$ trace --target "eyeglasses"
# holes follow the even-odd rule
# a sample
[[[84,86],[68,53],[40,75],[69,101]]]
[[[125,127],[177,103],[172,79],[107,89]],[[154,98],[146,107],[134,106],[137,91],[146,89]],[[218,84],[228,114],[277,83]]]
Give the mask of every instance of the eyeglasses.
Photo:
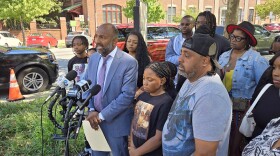
[[[188,26],[192,24],[193,23],[181,23],[180,26]]]
[[[235,39],[235,41],[240,42],[245,39],[247,38],[244,37],[236,36],[232,34],[228,37],[232,40]]]

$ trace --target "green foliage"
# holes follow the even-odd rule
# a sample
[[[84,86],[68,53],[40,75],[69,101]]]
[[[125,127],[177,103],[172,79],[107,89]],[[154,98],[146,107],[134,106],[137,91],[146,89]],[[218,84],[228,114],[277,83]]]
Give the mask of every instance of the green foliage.
[[[195,18],[197,17],[199,13],[197,9],[195,8],[189,8],[191,9],[184,10],[184,15],[182,16],[177,16],[173,18],[173,22],[177,23],[181,23],[180,22],[183,16],[188,15],[189,15]]]
[[[148,20],[147,18],[148,23],[153,22],[158,22],[162,19],[164,19],[165,15],[165,14],[158,0],[143,0],[143,2],[147,3],[148,9]],[[127,18],[133,18],[133,8],[136,4],[135,0],[127,0],[126,3],[126,7],[123,8],[124,14]]]
[[[279,17],[280,13],[280,0],[266,0],[265,3],[257,5],[255,7],[257,14],[261,19],[265,19],[268,15],[269,17],[270,12],[273,12],[274,15],[278,15]]]
[[[41,98],[36,100],[32,102],[20,102],[0,103],[0,119],[0,155],[7,156],[26,155],[30,156],[34,156],[41,155],[41,140],[40,111],[41,105],[44,101],[45,98]],[[52,135],[61,131],[53,128],[54,126],[49,119],[47,115],[47,109],[49,102],[43,108],[43,118],[44,140],[44,155],[63,155],[64,149],[64,141],[55,141],[52,139]],[[75,155],[83,149],[84,141],[83,143],[84,136],[82,135],[83,131],[81,130],[77,140],[70,139],[70,153]]]
[[[61,4],[61,3],[56,0],[1,0],[0,3],[0,11],[1,9],[0,15],[0,19],[9,19],[22,20],[25,22],[29,22],[36,18],[47,14],[60,8]]]

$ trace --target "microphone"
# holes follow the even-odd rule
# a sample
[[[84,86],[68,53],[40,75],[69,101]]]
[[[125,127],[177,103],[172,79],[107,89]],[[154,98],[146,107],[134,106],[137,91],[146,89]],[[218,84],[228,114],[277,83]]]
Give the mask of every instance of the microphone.
[[[97,84],[90,89],[90,94],[86,99],[81,105],[80,107],[79,105],[79,110],[83,110],[85,106],[86,107],[88,104],[88,102],[92,97],[93,96],[97,94],[98,94],[101,89],[101,86]]]
[[[45,102],[47,101],[57,93],[57,91],[68,86],[70,82],[70,81],[74,80],[77,75],[77,72],[73,70],[69,71],[71,72],[68,72],[66,76],[59,80],[58,79],[57,85],[58,85],[54,90],[47,98],[45,101]]]
[[[77,85],[72,86],[74,87],[70,89],[67,94],[67,97],[75,98],[79,100],[80,99],[82,99],[82,93],[83,93],[89,90],[91,83],[92,83],[91,80],[81,80],[77,83],[75,84]]]

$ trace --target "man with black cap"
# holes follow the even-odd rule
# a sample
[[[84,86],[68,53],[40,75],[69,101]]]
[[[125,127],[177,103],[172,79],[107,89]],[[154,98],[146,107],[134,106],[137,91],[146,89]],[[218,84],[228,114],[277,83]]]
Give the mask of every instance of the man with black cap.
[[[228,151],[229,136],[230,132],[231,114],[232,110],[231,105],[231,101],[227,92],[219,76],[215,73],[215,69],[221,67],[216,60],[217,48],[215,41],[210,35],[197,33],[191,38],[185,41],[182,46],[182,50],[179,59],[179,70],[183,72],[187,78],[177,96],[169,113],[169,115],[163,129],[162,139],[163,147],[163,154],[167,156],[170,155],[174,156],[189,155],[212,155],[223,156],[227,155]]]

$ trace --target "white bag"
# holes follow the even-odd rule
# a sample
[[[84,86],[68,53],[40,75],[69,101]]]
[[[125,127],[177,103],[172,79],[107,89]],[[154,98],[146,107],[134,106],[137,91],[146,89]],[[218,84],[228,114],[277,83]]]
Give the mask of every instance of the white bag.
[[[251,137],[256,125],[255,121],[253,117],[253,114],[251,113],[255,106],[259,100],[260,98],[263,94],[272,84],[268,83],[270,84],[266,84],[258,95],[249,109],[246,113],[242,120],[241,124],[239,128],[240,134],[241,132],[244,136],[248,137]]]

